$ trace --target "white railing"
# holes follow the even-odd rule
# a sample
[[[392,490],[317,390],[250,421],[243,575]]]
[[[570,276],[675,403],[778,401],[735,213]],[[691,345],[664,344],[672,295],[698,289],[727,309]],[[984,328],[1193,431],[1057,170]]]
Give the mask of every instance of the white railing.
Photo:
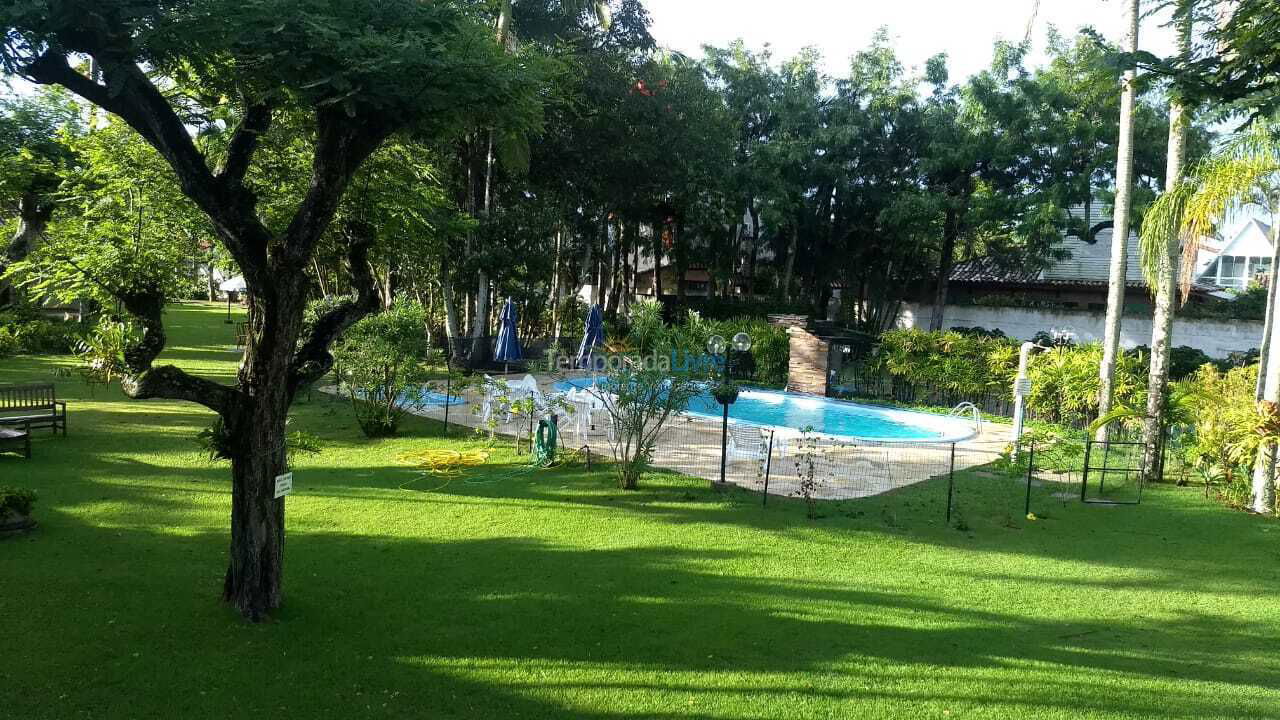
[[[961,417],[967,415],[973,420],[975,431],[979,435],[982,431],[982,427],[983,423],[982,414],[979,408],[971,402],[963,402],[958,405],[948,413],[950,416]]]

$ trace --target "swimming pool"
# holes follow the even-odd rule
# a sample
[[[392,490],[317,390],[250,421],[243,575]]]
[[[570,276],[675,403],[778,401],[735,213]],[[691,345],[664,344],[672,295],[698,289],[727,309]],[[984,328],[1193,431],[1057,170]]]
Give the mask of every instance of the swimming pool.
[[[958,442],[972,438],[977,432],[972,421],[958,417],[866,405],[820,397],[768,390],[743,389],[735,403],[730,406],[730,419],[739,422],[798,431],[807,427],[820,434],[848,438],[889,442]],[[690,414],[714,418],[721,418],[722,406],[707,392],[694,399],[686,411]],[[558,391],[591,388],[592,378],[585,377],[559,381],[552,386]]]

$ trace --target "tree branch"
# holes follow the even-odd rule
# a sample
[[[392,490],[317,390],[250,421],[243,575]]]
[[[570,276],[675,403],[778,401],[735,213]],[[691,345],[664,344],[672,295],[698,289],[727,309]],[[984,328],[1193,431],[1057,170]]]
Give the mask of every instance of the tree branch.
[[[348,249],[348,258],[350,279],[356,294],[354,300],[345,301],[327,312],[316,321],[309,336],[305,338],[291,363],[291,392],[318,380],[332,369],[333,358],[328,348],[345,330],[365,316],[377,311],[379,304],[379,298],[368,256],[372,241],[371,235],[365,234],[360,239],[352,241]]]
[[[279,270],[301,270],[309,260],[321,233],[332,219],[349,182],[360,166],[398,127],[398,122],[363,114],[350,118],[341,109],[325,108],[316,111],[317,129],[310,188],[284,234],[286,239],[286,266]],[[352,273],[361,272],[353,267]]]
[[[220,414],[226,414],[239,394],[232,388],[210,380],[191,375],[172,364],[146,370],[139,374],[126,376],[122,381],[121,386],[127,396],[136,399],[169,399],[187,401],[202,405]]]
[[[260,137],[269,129],[272,121],[272,106],[266,102],[249,105],[239,125],[233,134],[228,146],[226,157],[216,177],[226,185],[232,183],[238,184],[243,180],[255,152],[259,144]]]
[[[265,260],[270,233],[257,216],[254,196],[241,186],[237,177],[234,183],[225,183],[213,175],[204,156],[196,147],[184,123],[158,88],[136,63],[90,38],[80,37],[76,49],[93,55],[100,63],[105,83],[99,84],[70,67],[64,50],[52,49],[39,56],[25,68],[25,74],[38,83],[62,86],[121,118],[160,153],[175,173],[182,191],[211,219],[224,244],[240,266],[248,281],[263,286],[271,281]],[[236,144],[251,147],[238,149],[235,156],[247,158],[257,141],[245,139]],[[251,107],[245,118],[254,117],[249,129],[261,122],[260,112]]]
[[[138,343],[125,348],[124,354],[127,373],[120,385],[127,396],[137,399],[161,398],[195,402],[224,415],[239,395],[234,389],[213,381],[191,375],[172,365],[153,368],[152,363],[166,345],[166,337],[162,321],[163,295],[155,289],[120,293],[119,298],[127,311],[142,324],[142,338]]]

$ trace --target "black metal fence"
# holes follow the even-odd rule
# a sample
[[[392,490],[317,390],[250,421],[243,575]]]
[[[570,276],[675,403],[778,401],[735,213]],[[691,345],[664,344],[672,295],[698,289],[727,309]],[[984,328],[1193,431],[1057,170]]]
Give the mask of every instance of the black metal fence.
[[[1135,504],[1142,499],[1143,468],[1154,454],[1169,472],[1186,471],[1179,452],[1171,444],[1151,453],[1141,444],[1139,426],[1112,427],[1105,442],[1078,432],[1046,438],[1030,434],[1017,453],[1007,439],[992,439],[987,435],[956,443],[883,442],[849,439],[723,420],[700,415],[682,414],[671,417],[653,441],[651,465],[716,484],[722,481],[757,494],[762,505],[781,498],[801,499],[855,513],[882,506],[894,513],[917,512],[931,521],[944,520],[963,526],[966,518],[998,508],[1012,519],[1021,514],[1043,512],[1054,504],[1071,502]],[[586,398],[554,402],[562,448],[588,449],[587,456],[609,460],[618,439],[607,412]],[[537,418],[529,412],[497,405],[485,408],[473,384],[466,392],[469,397],[452,408],[452,421],[502,435],[522,453],[532,446],[538,427]],[[448,406],[431,410],[437,418]]]
[[[832,378],[828,385],[828,395],[836,398],[870,400],[908,405],[950,407],[967,402],[974,403],[983,413],[1001,417],[1013,417],[1012,389],[990,390],[978,393],[960,391],[927,383],[911,381],[863,366],[846,365],[840,374]]]

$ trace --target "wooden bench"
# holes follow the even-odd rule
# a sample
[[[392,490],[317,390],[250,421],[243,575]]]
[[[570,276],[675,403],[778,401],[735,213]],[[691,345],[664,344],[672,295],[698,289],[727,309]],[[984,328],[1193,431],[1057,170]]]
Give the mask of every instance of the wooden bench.
[[[32,383],[0,385],[0,426],[51,427],[56,435],[60,428],[65,438],[67,426],[66,402],[56,400],[55,389],[53,383]]]

